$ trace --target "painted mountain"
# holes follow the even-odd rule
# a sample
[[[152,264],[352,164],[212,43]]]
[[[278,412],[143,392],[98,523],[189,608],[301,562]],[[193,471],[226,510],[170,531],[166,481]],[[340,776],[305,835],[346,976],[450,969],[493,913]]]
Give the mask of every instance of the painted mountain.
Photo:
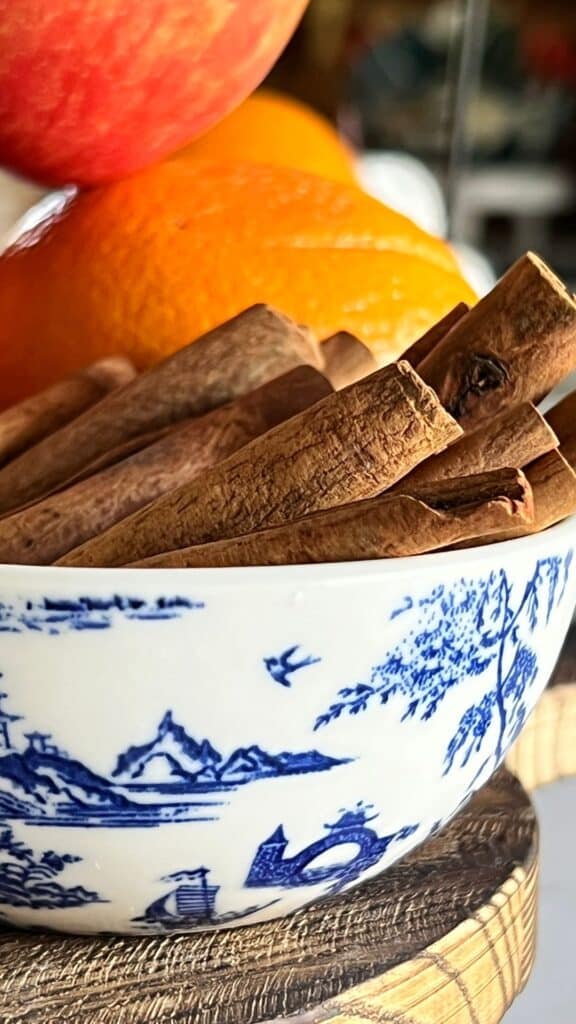
[[[14,907],[23,907],[31,909],[46,908],[50,909],[76,907],[95,902],[106,902],[95,892],[78,885],[70,888],[55,880],[71,864],[79,862],[82,858],[69,854],[59,854],[49,850],[39,854],[25,844],[16,840],[11,830],[7,828],[0,831],[0,903]],[[0,921],[4,917],[0,913]]]
[[[325,756],[317,751],[271,754],[255,745],[236,749],[227,759],[206,739],[196,741],[175,721],[170,710],[165,714],[150,742],[129,748],[120,755],[110,778],[99,775],[55,745],[50,735],[34,732],[26,734],[24,750],[11,740],[10,728],[20,718],[0,711],[0,821],[23,820],[30,824],[95,827],[151,827],[166,822],[215,820],[223,800],[210,798],[262,779],[329,770],[348,761]]]
[[[206,740],[199,743],[187,734],[183,727],[174,722],[172,714],[169,710],[164,716],[158,727],[155,737],[148,743],[138,746],[133,746],[119,756],[117,764],[112,774],[115,779],[127,783],[135,782],[143,784],[170,783],[178,783],[201,780],[214,782],[218,777],[218,771],[222,761],[222,755]]]
[[[130,807],[130,802],[123,795],[114,791],[107,780],[90,771],[80,762],[53,748],[44,751],[31,744],[22,752],[12,751],[0,758],[0,819],[32,818],[57,815],[58,809],[67,805],[86,810],[108,808],[120,809]]]
[[[327,770],[346,762],[323,755],[315,750],[301,753],[283,752],[275,755],[268,753],[255,745],[235,750],[227,759],[205,739],[198,742],[188,735],[183,727],[175,722],[169,710],[160,723],[155,737],[147,744],[132,747],[120,756],[112,774],[114,779],[128,787],[134,784],[150,786],[186,785],[198,789],[236,787],[259,779]]]

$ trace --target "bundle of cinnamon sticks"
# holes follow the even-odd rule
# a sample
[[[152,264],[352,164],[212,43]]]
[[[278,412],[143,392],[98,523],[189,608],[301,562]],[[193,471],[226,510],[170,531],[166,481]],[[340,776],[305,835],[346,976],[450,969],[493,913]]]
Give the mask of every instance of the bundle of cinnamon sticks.
[[[252,307],[141,375],[122,357],[103,361],[0,414],[0,561],[8,563],[152,567],[243,566],[386,558],[501,540],[542,530],[576,512],[576,392],[543,416],[535,406],[576,367],[576,301],[542,260],[529,252],[514,265],[489,294],[471,309],[461,304],[405,352],[401,360],[379,370],[366,346],[345,332],[319,343],[309,331],[267,306]]]

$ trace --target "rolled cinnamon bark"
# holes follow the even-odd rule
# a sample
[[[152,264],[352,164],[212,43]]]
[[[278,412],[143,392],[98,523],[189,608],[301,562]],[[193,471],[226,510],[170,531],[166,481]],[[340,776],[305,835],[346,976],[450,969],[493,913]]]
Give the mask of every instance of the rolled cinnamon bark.
[[[26,503],[0,515],[0,521],[18,515],[22,512],[83,481],[151,446],[189,421],[185,420],[178,423],[162,429],[139,435],[135,438],[110,450],[90,463],[72,477],[64,480],[40,498]]]
[[[137,378],[120,392],[111,393],[94,407],[22,455],[0,471],[0,512],[7,512],[49,493],[62,482],[72,477],[104,453],[143,433],[156,430],[191,416],[199,415],[234,399],[298,365],[309,364],[321,369],[321,359],[318,346],[295,323],[269,307],[254,306],[173,355]]]
[[[324,359],[324,372],[333,385],[338,390],[355,382],[375,371],[378,367],[378,363],[369,348],[355,336],[350,333],[342,331],[325,340],[321,345],[321,353]]]
[[[246,437],[245,443],[274,426],[329,394],[334,389],[325,374],[321,373],[310,366],[303,365],[274,379],[238,400],[246,399],[248,405],[252,408],[259,404],[263,427]],[[142,434],[106,452],[87,465],[78,473],[62,482],[44,497],[48,497],[72,486],[110,467],[151,446],[168,435],[188,425],[190,421],[186,419],[157,430]],[[33,501],[6,514],[12,515],[38,502]],[[293,387],[298,392],[288,397],[288,387]]]
[[[176,431],[190,421],[185,419],[169,426],[141,434],[109,450],[89,463],[79,472],[61,483],[55,490],[59,491],[98,473],[127,459],[131,456],[154,445],[163,438]]]
[[[537,402],[576,366],[576,303],[562,283],[538,257],[530,253],[516,262],[492,290],[457,323],[448,334],[418,366],[418,372],[437,393],[448,410],[468,432],[506,407],[525,401]]]
[[[454,325],[460,321],[470,311],[468,304],[461,302],[451,310],[439,321],[435,324],[422,336],[417,340],[402,354],[401,359],[408,361],[417,371],[419,365],[448,334]]]
[[[497,534],[477,539],[474,544],[484,544],[502,540],[511,539],[540,532],[576,513],[576,474],[561,453],[555,449],[543,456],[526,468],[525,473],[532,490],[534,503],[534,513],[532,522],[517,524]],[[458,546],[470,546],[466,543]]]
[[[415,555],[445,547],[455,542],[529,521],[533,513],[530,487],[521,471],[504,469],[493,473],[434,483],[413,494],[388,494],[312,515],[300,520],[248,535],[166,553],[136,563],[131,567],[146,568],[216,567],[295,564],[348,561]]]
[[[533,462],[525,471],[534,495],[534,521],[532,525],[525,528],[522,532],[530,533],[539,532],[576,513],[576,474],[561,453],[561,451],[552,451]]]
[[[259,438],[194,481],[159,500],[64,557],[58,564],[98,566],[121,565],[164,551],[241,534],[302,517],[303,515],[377,494],[410,471],[420,461],[460,436],[461,430],[407,363],[393,364],[328,397]]]
[[[576,468],[576,392],[572,392],[546,413],[546,420],[558,436],[562,453],[572,468]]]
[[[560,452],[573,470],[576,470],[576,437],[573,437],[560,446]]]
[[[416,486],[427,481],[439,480],[502,469],[510,465],[522,468],[558,446],[558,438],[549,424],[531,403],[522,403],[495,416],[476,430],[464,436],[449,448],[418,465],[395,489]]]
[[[547,411],[545,417],[548,423],[558,436],[560,443],[564,443],[576,435],[576,390],[567,395],[558,403]]]
[[[108,393],[132,381],[136,376],[136,370],[128,359],[119,356],[100,360],[86,367],[76,374],[59,381],[41,392],[3,411],[0,415],[0,465],[7,462],[74,419]]]
[[[61,556],[167,492],[193,479],[204,470],[220,461],[272,427],[332,393],[330,382],[313,367],[301,366],[228,405],[174,427],[166,436],[128,458],[76,484],[0,520],[0,562],[18,564],[50,564]]]

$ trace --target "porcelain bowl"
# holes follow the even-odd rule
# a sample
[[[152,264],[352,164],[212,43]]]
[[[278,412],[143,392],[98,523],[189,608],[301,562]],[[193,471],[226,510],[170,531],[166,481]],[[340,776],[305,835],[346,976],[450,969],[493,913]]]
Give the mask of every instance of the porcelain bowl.
[[[15,925],[75,932],[150,934],[241,926],[279,917],[377,874],[441,827],[490,776],[519,732],[550,676],[576,602],[575,519],[538,536],[470,550],[382,562],[275,568],[157,571],[0,567],[0,916]]]

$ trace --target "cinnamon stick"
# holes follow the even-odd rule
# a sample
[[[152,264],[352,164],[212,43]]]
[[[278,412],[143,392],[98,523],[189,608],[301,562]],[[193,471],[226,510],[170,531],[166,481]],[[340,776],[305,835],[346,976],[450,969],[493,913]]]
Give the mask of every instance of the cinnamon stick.
[[[554,450],[541,457],[525,469],[525,473],[533,492],[534,506],[534,515],[531,523],[519,524],[493,535],[477,539],[474,544],[482,544],[515,538],[540,532],[576,513],[576,474],[559,451]],[[467,543],[457,546],[469,546]]]
[[[0,465],[7,462],[77,417],[108,393],[134,379],[137,372],[129,360],[119,356],[100,360],[84,368],[76,374],[59,381],[48,388],[13,406],[0,413]]]
[[[330,383],[319,371],[307,366],[301,366],[228,405],[182,423],[156,442],[127,458],[95,474],[0,521],[0,562],[26,564],[48,564],[162,495],[188,481],[272,427],[333,392]]]
[[[186,419],[156,430],[143,433],[107,451],[90,462],[75,475],[63,481],[55,490],[59,491],[96,474],[127,459],[131,456],[154,445],[163,438],[176,431],[190,421]]]
[[[439,321],[435,324],[422,336],[418,339],[403,353],[401,358],[407,361],[417,370],[419,365],[448,334],[454,325],[460,321],[469,311],[469,305],[461,301]]]
[[[559,438],[562,453],[572,468],[576,468],[576,392],[572,392],[546,413],[546,419]]]
[[[348,561],[416,555],[444,547],[457,541],[529,521],[533,512],[530,488],[522,472],[504,469],[496,472],[435,483],[413,494],[388,494],[312,515],[300,520],[248,535],[166,553],[136,563],[131,567],[152,568],[213,567],[293,564]]]
[[[408,473],[416,464],[460,435],[461,430],[407,363],[393,364],[328,397],[259,438],[194,481],[159,500],[64,557],[58,564],[102,566],[125,564],[159,552],[241,534],[289,521],[316,511],[375,495]]]
[[[557,435],[561,443],[566,442],[576,435],[576,390],[567,395],[558,403],[546,412],[545,418]]]
[[[525,471],[532,488],[534,496],[534,523],[521,532],[533,533],[541,531],[576,513],[576,474],[559,450],[554,450],[534,461]]]
[[[419,365],[418,370],[422,377],[436,391],[445,407],[469,431],[507,407],[525,401],[537,402],[576,366],[576,302],[553,272],[535,254],[529,253],[516,262],[492,290],[462,318]]]
[[[156,430],[188,417],[202,414],[248,392],[263,383],[303,363],[321,367],[320,351],[307,334],[292,321],[267,306],[254,306],[173,355],[137,378],[120,391],[109,394],[96,406],[16,459],[0,472],[0,513],[23,505],[50,492],[63,481],[70,478],[107,451],[145,432]]]
[[[151,446],[189,421],[185,420],[173,425],[141,435],[112,449],[88,464],[71,477],[62,481],[51,490],[38,499],[27,502],[0,515],[0,522],[5,519],[14,516],[83,481]]]
[[[439,480],[502,469],[508,466],[523,467],[558,446],[558,438],[544,418],[532,404],[528,402],[504,411],[480,426],[477,430],[465,435],[453,445],[417,466],[396,488],[412,487],[428,481]]]
[[[326,339],[321,346],[321,353],[324,359],[324,371],[334,387],[338,390],[355,382],[373,372],[378,368],[378,363],[369,348],[355,336],[350,333],[342,331]]]

